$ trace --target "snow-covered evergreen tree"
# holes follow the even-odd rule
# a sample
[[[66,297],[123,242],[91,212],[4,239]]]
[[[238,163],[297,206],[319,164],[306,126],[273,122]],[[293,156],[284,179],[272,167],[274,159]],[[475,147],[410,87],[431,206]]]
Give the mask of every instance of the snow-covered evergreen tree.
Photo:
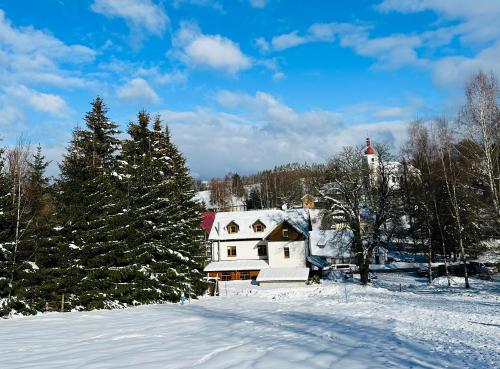
[[[172,301],[178,301],[182,293],[194,296],[200,294],[204,287],[200,270],[200,255],[202,255],[199,210],[198,205],[192,201],[191,180],[188,174],[184,159],[177,149],[170,141],[168,131],[162,131],[160,118],[156,117],[153,131],[149,130],[150,116],[145,111],[138,114],[138,122],[129,125],[129,132],[131,139],[126,141],[123,146],[124,160],[127,164],[127,184],[128,210],[126,218],[130,220],[130,232],[127,239],[128,254],[124,262],[128,267],[127,272],[135,277],[133,287],[124,283],[121,285],[122,293],[121,298],[127,303],[136,302],[140,303]]]
[[[101,98],[97,97],[91,104],[92,108],[85,118],[86,129],[76,129],[66,155],[60,167],[61,177],[58,183],[59,202],[63,207],[60,213],[62,222],[58,227],[63,228],[68,257],[67,270],[71,272],[71,283],[68,287],[67,296],[68,307],[82,307],[88,309],[106,307],[107,292],[112,284],[109,278],[108,270],[117,264],[117,253],[121,252],[113,230],[113,222],[119,212],[117,205],[119,194],[117,190],[116,170],[118,166],[116,155],[119,145],[117,126],[108,119],[106,106]]]
[[[185,159],[171,140],[167,126],[163,131],[160,118],[158,115],[155,119],[152,135],[152,160],[154,184],[150,190],[151,207],[150,212],[151,216],[156,219],[152,234],[152,241],[158,250],[166,250],[168,258],[162,263],[156,263],[152,269],[157,273],[167,273],[163,278],[163,283],[168,283],[170,271],[175,270],[176,293],[183,291],[187,295],[199,295],[205,287],[200,271],[204,260],[204,252],[202,244],[202,234],[200,228],[200,207],[193,199],[192,181],[187,168]]]

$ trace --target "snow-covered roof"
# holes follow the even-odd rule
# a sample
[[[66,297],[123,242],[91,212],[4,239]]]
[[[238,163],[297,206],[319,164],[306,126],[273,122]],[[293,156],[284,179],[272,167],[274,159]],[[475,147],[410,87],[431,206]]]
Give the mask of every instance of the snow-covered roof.
[[[288,210],[268,209],[263,210],[258,210],[231,212],[220,212],[216,214],[213,226],[209,236],[209,240],[224,240],[247,239],[263,239],[279,224],[286,220],[291,225],[306,236],[309,228],[309,215],[306,209],[292,209]],[[266,226],[265,232],[254,232],[252,225],[258,220]],[[239,226],[238,232],[229,234],[226,226],[233,222]]]
[[[316,209],[310,209],[309,211],[311,218],[312,231],[310,233],[310,247],[311,255],[334,258],[345,257],[349,257],[350,253],[352,236],[352,231],[348,230],[334,230],[336,229],[321,230],[321,211]]]
[[[269,267],[268,263],[263,260],[232,260],[228,261],[224,261],[212,262],[205,267],[204,272],[223,271],[230,271],[253,270],[259,270],[264,269]]]
[[[268,268],[260,271],[257,277],[257,282],[280,281],[307,281],[309,274],[309,268]]]

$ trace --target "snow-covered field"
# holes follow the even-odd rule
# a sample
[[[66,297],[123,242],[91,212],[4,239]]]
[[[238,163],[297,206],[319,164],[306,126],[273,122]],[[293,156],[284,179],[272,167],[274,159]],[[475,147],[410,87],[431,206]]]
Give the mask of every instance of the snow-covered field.
[[[184,305],[174,304],[147,306],[120,310],[83,313],[56,313],[0,321],[0,368],[306,368],[500,368],[500,282],[473,281],[471,291],[465,291],[457,285],[448,290],[445,281],[439,279],[433,287],[426,286],[422,279],[400,274],[384,274],[377,279],[374,287],[363,287],[353,283],[334,283],[306,286],[278,285],[252,286],[247,282],[230,282],[221,287],[222,297],[206,297]],[[404,292],[398,292],[400,283]]]

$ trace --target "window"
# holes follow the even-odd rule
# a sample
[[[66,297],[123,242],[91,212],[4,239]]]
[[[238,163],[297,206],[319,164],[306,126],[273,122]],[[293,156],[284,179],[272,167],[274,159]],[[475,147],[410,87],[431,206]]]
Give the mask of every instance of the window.
[[[259,245],[257,246],[258,250],[258,256],[267,256],[267,246],[265,245]]]
[[[230,257],[236,257],[236,246],[227,246],[227,256]]]
[[[256,224],[254,227],[254,231],[257,232],[263,232],[264,230],[264,226],[261,224]]]
[[[282,234],[283,238],[288,239],[289,235],[288,229],[286,228],[285,228],[282,230]]]
[[[240,280],[249,280],[250,278],[250,273],[247,271],[243,271],[241,272],[240,273]]]
[[[222,276],[221,277],[222,281],[230,281],[232,279],[231,276],[231,272],[222,272]]]
[[[259,220],[258,220],[252,225],[254,232],[264,232],[265,228],[266,228],[264,224]]]
[[[289,247],[284,247],[284,257],[285,259],[289,259],[290,257],[290,252]]]
[[[237,233],[239,229],[238,225],[235,223],[231,223],[227,226],[227,230],[229,234]]]

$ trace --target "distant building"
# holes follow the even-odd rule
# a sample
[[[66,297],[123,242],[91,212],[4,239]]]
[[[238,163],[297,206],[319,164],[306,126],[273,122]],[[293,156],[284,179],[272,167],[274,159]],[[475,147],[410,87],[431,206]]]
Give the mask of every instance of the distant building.
[[[309,194],[305,194],[301,199],[302,203],[302,208],[309,209],[314,209],[316,201],[317,201],[315,197]]]

